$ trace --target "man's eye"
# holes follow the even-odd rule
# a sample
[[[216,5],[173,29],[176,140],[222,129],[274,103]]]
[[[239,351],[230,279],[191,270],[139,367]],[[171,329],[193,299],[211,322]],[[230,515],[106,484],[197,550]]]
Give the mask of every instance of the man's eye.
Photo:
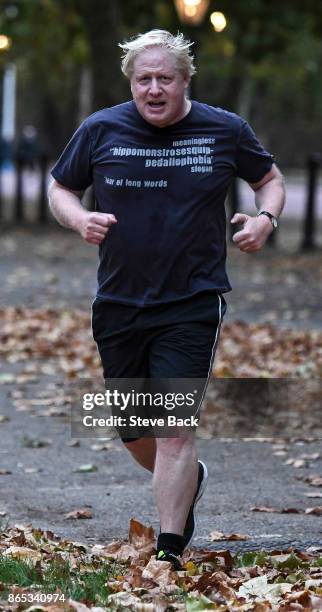
[[[140,80],[140,82],[147,82],[149,80],[148,77],[141,77]]]
[[[171,78],[167,76],[163,76],[161,77],[162,81],[168,82],[172,79]]]

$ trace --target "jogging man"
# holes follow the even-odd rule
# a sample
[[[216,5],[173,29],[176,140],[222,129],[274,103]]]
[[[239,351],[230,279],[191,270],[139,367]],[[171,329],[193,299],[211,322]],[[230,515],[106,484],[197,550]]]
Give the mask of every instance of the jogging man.
[[[133,100],[95,113],[85,120],[71,139],[52,171],[54,179],[49,191],[50,207],[57,220],[63,225],[76,231],[90,244],[99,245],[98,291],[93,306],[93,333],[100,353],[105,379],[203,379],[205,384],[211,371],[222,319],[226,308],[223,293],[231,290],[225,269],[226,250],[224,201],[232,178],[239,176],[249,183],[254,192],[258,214],[253,217],[238,212],[230,222],[242,225],[234,236],[234,242],[243,253],[252,253],[262,248],[277,222],[284,202],[283,179],[270,154],[265,151],[246,122],[233,113],[188,99],[186,95],[190,79],[195,71],[188,41],[179,33],[176,37],[163,30],[152,30],[122,45],[123,52],[122,71],[130,81]],[[195,507],[206,487],[207,469],[203,461],[198,462],[193,428],[186,428],[179,436],[169,438],[139,437],[135,439],[123,437],[123,441],[135,460],[153,473],[153,487],[160,519],[160,532],[157,545],[157,559],[171,561],[175,570],[180,568],[180,556],[191,541],[195,530]],[[81,204],[82,192],[93,183],[98,212],[88,212]]]

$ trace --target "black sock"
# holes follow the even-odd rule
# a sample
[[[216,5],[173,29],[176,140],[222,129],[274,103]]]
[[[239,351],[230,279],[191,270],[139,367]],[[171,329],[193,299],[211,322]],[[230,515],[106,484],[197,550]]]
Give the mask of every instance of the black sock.
[[[161,550],[166,550],[171,552],[177,555],[181,555],[184,549],[183,536],[176,534],[163,532],[159,534],[157,544],[157,553]]]

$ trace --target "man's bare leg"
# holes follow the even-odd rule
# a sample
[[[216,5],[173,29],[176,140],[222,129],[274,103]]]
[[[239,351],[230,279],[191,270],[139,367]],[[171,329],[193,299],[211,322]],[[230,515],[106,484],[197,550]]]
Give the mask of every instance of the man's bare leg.
[[[153,487],[160,518],[161,532],[174,533],[182,536],[190,507],[196,492],[198,477],[198,468],[197,453],[195,443],[195,433],[187,431],[184,437],[172,438],[160,438],[156,440],[157,448],[153,478]]]
[[[197,488],[198,466],[194,432],[189,432],[185,437],[156,439],[152,438],[144,438],[125,443],[126,447],[138,463],[143,467],[153,473],[153,487],[160,518],[161,531],[182,535],[189,510]]]

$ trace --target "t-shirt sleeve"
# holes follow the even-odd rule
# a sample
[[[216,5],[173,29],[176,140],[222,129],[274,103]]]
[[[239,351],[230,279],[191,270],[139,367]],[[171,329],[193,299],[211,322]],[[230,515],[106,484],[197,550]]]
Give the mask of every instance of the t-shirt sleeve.
[[[91,139],[89,131],[85,120],[74,134],[68,143],[63,152],[51,171],[52,176],[61,184],[72,190],[81,191],[85,190],[92,182],[91,145]]]
[[[255,183],[261,180],[270,170],[274,161],[274,157],[265,150],[258,140],[254,132],[247,122],[243,120],[242,123],[238,141],[236,158],[237,164],[237,176],[250,183]]]

